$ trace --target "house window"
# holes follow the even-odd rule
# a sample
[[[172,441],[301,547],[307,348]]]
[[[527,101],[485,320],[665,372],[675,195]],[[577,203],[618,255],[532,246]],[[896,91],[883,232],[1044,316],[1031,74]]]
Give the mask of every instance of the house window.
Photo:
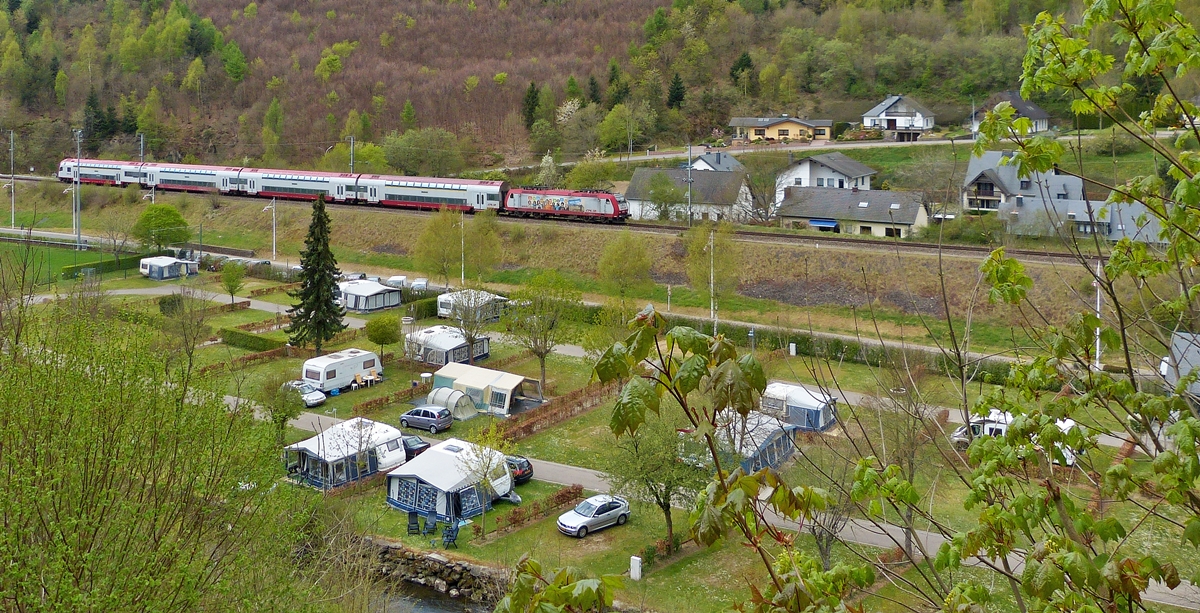
[[[869,235],[873,234],[872,226],[860,226],[860,234],[865,235]]]
[[[821,178],[817,178],[816,181],[816,186],[820,187],[824,187],[825,185],[825,179]]]
[[[1065,199],[1067,198],[1067,194],[1065,193],[1060,193],[1056,195],[1057,200],[1058,199]]]
[[[766,135],[766,130],[764,129],[755,129],[754,132],[754,136],[759,137],[765,137]]]
[[[779,129],[778,132],[778,137],[781,138],[788,138],[790,135],[790,130],[788,129]]]
[[[888,227],[890,228],[885,228],[885,237],[902,237],[902,233],[900,229],[894,228]]]
[[[1020,188],[1023,189],[1030,189],[1031,187],[1031,181],[1027,179],[1024,179],[1020,181]]]
[[[793,183],[797,186],[803,186],[803,179],[801,178],[796,178]]]
[[[838,188],[843,188],[845,187],[845,183],[844,179],[838,179]]]
[[[822,128],[816,128],[814,133],[818,136],[825,136],[826,134],[826,129]]]

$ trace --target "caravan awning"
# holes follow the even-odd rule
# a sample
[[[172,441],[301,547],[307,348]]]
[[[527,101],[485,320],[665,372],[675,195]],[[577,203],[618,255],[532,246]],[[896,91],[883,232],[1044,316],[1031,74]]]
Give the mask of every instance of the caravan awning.
[[[834,220],[822,219],[810,219],[807,223],[812,227],[833,229],[838,227],[838,222]]]

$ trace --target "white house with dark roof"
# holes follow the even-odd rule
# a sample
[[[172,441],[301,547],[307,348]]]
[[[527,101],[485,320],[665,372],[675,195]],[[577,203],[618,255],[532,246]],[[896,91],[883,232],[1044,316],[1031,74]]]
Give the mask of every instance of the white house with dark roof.
[[[978,133],[980,124],[985,117],[987,112],[992,110],[1002,102],[1009,102],[1015,110],[1015,117],[1026,117],[1033,123],[1032,132],[1036,133],[1048,131],[1050,115],[1034,103],[1024,100],[1018,91],[1006,91],[994,94],[977,110],[971,118],[971,130],[973,134]]]
[[[833,121],[828,119],[812,119],[792,117],[786,114],[775,117],[732,117],[728,126],[733,129],[735,139],[744,140],[760,140],[771,141],[800,140],[829,141],[833,130]]]
[[[922,194],[918,192],[844,189],[825,187],[793,187],[787,187],[785,199],[779,209],[779,216],[785,226],[810,228],[836,233],[907,238],[914,232],[928,225],[928,214],[922,202]]]
[[[735,172],[744,172],[744,166],[736,159],[731,155],[725,152],[718,151],[714,152],[709,152],[692,159],[692,170]]]
[[[877,171],[839,152],[831,152],[800,159],[781,173],[782,185],[779,190],[781,198],[784,186],[815,187],[832,187],[842,189],[857,189],[866,190],[871,189],[871,178]]]
[[[1160,226],[1157,219],[1148,214],[1146,207],[1139,203],[1109,203],[1103,200],[1089,200],[1085,194],[1083,179],[1065,174],[1036,172],[1024,177],[1020,176],[1015,162],[1011,162],[1012,151],[989,151],[970,160],[963,184],[962,201],[965,211],[977,213],[994,213],[1004,219],[1009,233],[1024,236],[1047,236],[1076,237],[1097,234],[1106,241],[1115,241],[1127,237],[1141,242],[1159,243]]]
[[[933,113],[919,102],[907,95],[891,95],[863,115],[863,127],[867,129],[877,129],[883,131],[887,137],[900,142],[915,141],[924,133],[933,129],[935,124]]]

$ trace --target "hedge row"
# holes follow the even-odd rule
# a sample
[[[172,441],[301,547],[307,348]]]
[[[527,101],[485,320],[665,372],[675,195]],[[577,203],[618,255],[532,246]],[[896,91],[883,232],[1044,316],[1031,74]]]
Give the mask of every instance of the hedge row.
[[[222,328],[220,331],[220,336],[223,342],[227,345],[241,348],[257,352],[263,352],[281,348],[286,344],[284,341],[272,339],[259,335],[232,328]]]
[[[61,278],[65,280],[76,278],[85,269],[93,269],[99,273],[103,273],[137,268],[142,258],[164,255],[169,255],[169,251],[143,254],[129,254],[121,258],[119,263],[114,259],[106,259],[99,262],[91,262],[64,266],[61,270]]]
[[[526,523],[535,521],[553,513],[565,505],[574,503],[583,497],[583,485],[575,484],[557,490],[545,499],[540,501],[533,501],[526,505],[516,507],[508,513],[496,518],[496,534],[505,531],[516,529]],[[483,533],[482,525],[478,522],[473,525],[473,534],[475,538],[481,537]]]
[[[786,350],[791,343],[795,343],[797,355],[857,363],[877,367],[904,364],[925,364],[930,371],[942,374],[953,374],[953,365],[948,356],[935,351],[913,348],[906,350],[885,346],[875,341],[856,341],[824,337],[784,328],[721,322],[718,330],[735,343],[745,346],[750,344],[750,330],[754,329],[758,347]],[[1011,362],[997,359],[976,361],[971,367],[971,376],[986,383],[1001,384],[1009,378]],[[711,321],[704,319],[664,313],[668,329],[678,326],[685,326],[708,332],[711,328]],[[596,321],[603,306],[587,305],[579,312],[584,321],[590,323]]]
[[[437,296],[433,297],[425,298],[408,303],[405,311],[406,315],[418,320],[437,316]]]
[[[294,283],[289,283],[281,285],[259,288],[249,292],[249,297],[257,297],[281,291],[285,292],[297,289],[301,286],[301,283],[298,282]]]
[[[376,409],[396,403],[407,402],[419,396],[427,395],[432,389],[432,383],[428,383],[402,389],[393,393],[374,399],[366,401],[353,405],[352,410],[352,414],[358,416],[366,414]]]

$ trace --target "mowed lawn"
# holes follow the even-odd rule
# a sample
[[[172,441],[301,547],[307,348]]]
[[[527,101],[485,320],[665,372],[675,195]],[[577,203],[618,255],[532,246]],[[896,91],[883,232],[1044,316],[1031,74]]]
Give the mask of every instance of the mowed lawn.
[[[98,250],[88,250],[80,251],[68,248],[62,248],[42,246],[33,246],[32,251],[32,264],[40,283],[52,282],[58,278],[63,267],[78,264],[84,264],[114,259],[112,255]],[[6,258],[5,266],[15,265],[19,258],[23,260],[26,247],[18,243],[0,242],[0,257]]]

